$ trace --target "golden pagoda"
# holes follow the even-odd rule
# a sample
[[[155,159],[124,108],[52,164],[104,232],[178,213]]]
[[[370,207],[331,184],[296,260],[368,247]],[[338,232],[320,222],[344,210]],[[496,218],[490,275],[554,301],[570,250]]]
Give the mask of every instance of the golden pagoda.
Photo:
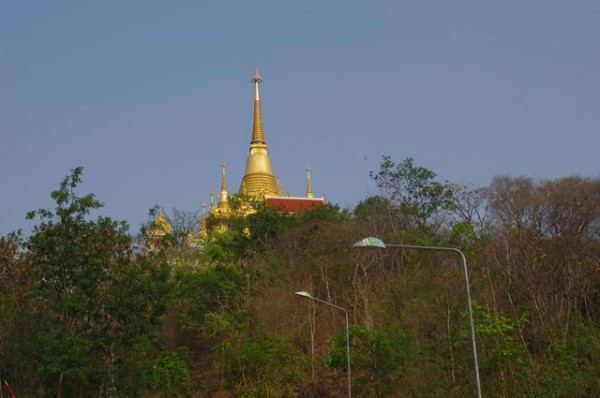
[[[263,203],[274,208],[278,211],[293,213],[311,209],[325,204],[325,198],[313,198],[310,176],[310,167],[307,167],[307,188],[305,197],[296,197],[282,196],[281,180],[273,174],[262,125],[259,86],[262,81],[259,71],[255,69],[251,80],[254,86],[254,110],[253,125],[248,156],[247,157],[245,171],[240,184],[239,192],[241,200],[237,203],[234,209],[230,201],[230,196],[227,190],[225,175],[225,162],[221,166],[221,190],[216,205],[214,203],[214,194],[211,190],[211,204],[208,217],[204,218],[204,210],[201,222],[200,234],[205,236],[208,231],[226,231],[231,217],[244,217],[256,212],[255,203]]]
[[[207,203],[202,203],[201,217],[199,223],[198,233],[194,235],[191,231],[186,231],[182,247],[190,249],[201,249],[212,232],[222,232],[227,231],[233,220],[256,213],[258,204],[263,204],[280,212],[293,214],[322,206],[326,203],[324,198],[314,198],[311,184],[310,167],[306,168],[307,184],[305,197],[283,196],[281,179],[273,174],[262,125],[259,86],[262,81],[259,71],[255,69],[251,80],[254,86],[254,107],[253,124],[249,150],[244,174],[240,183],[239,194],[233,201],[227,188],[225,162],[221,162],[221,188],[215,204],[215,192],[210,191],[210,206],[207,210]],[[146,249],[150,251],[170,247],[175,240],[169,238],[173,231],[161,208],[147,231]],[[243,232],[249,233],[247,226]]]
[[[262,81],[261,76],[256,68],[252,78],[254,85],[254,116],[252,134],[248,156],[247,158],[245,172],[240,187],[240,193],[248,196],[256,200],[263,200],[265,196],[281,196],[281,192],[274,176],[272,172],[270,160],[267,151],[267,147],[262,127],[259,86]]]

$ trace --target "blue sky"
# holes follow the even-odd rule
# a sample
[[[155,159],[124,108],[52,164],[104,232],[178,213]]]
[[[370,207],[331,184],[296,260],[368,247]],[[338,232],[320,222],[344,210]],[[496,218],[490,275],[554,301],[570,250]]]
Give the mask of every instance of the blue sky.
[[[314,193],[347,208],[378,191],[368,177],[385,154],[399,161],[409,156],[438,174],[439,179],[486,186],[496,174],[509,174],[551,179],[574,174],[592,177],[600,176],[600,1],[483,1],[309,1],[77,1],[7,1],[0,3],[0,155],[2,191],[0,195],[0,234],[30,226],[23,218],[28,210],[51,207],[50,191],[74,166],[86,167],[81,193],[93,192],[106,204],[102,214],[129,221],[133,232],[147,219],[148,209],[157,203],[166,209],[197,210],[220,185],[220,162],[226,161],[229,190],[236,191],[242,176],[252,128],[252,71],[258,65],[263,78],[261,94],[264,129],[274,172],[280,175],[286,193],[302,195],[305,189],[305,167],[310,163]]]

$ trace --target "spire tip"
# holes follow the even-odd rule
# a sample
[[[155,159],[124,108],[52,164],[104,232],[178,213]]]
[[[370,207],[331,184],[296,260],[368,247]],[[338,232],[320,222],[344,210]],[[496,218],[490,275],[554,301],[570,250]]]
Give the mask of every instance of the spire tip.
[[[255,67],[255,70],[252,77],[252,82],[256,83],[260,83],[262,80],[262,79],[259,73],[258,67]]]

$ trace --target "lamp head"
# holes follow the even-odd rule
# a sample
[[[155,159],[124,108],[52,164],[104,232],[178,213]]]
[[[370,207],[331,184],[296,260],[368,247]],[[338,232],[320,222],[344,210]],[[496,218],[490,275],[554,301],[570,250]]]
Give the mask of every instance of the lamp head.
[[[360,240],[354,244],[353,243],[352,247],[357,248],[369,247],[380,248],[386,248],[386,244],[381,240],[379,238],[373,237],[367,237],[365,238]]]
[[[303,291],[297,291],[299,292],[295,292],[295,296],[296,295],[304,297],[311,299],[313,299],[313,297],[309,292]]]

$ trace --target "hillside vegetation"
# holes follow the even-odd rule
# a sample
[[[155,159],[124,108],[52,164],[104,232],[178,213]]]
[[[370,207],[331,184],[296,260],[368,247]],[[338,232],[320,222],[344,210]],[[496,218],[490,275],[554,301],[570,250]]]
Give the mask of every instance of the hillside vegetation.
[[[371,235],[390,243],[454,247],[464,251],[468,262],[483,397],[590,397],[600,391],[600,179],[569,177],[539,182],[527,177],[498,176],[486,187],[463,186],[437,181],[435,173],[406,159],[398,163],[384,156],[379,170],[371,174],[381,193],[363,200],[351,212],[331,204],[302,214],[284,215],[262,206],[249,218],[232,220],[229,231],[210,235],[198,249],[189,247],[177,227],[158,250],[144,251],[144,230],[137,238],[130,235],[125,224],[106,217],[91,219],[89,212],[102,206],[93,195],[77,196],[82,169],[75,169],[52,194],[57,208],[28,214],[39,222],[27,238],[17,232],[0,238],[0,374],[21,397],[347,397],[346,336],[344,313],[293,294],[300,290],[346,309],[349,313],[353,397],[463,397],[476,396],[461,258],[452,253],[411,250],[351,248],[354,242]]]

